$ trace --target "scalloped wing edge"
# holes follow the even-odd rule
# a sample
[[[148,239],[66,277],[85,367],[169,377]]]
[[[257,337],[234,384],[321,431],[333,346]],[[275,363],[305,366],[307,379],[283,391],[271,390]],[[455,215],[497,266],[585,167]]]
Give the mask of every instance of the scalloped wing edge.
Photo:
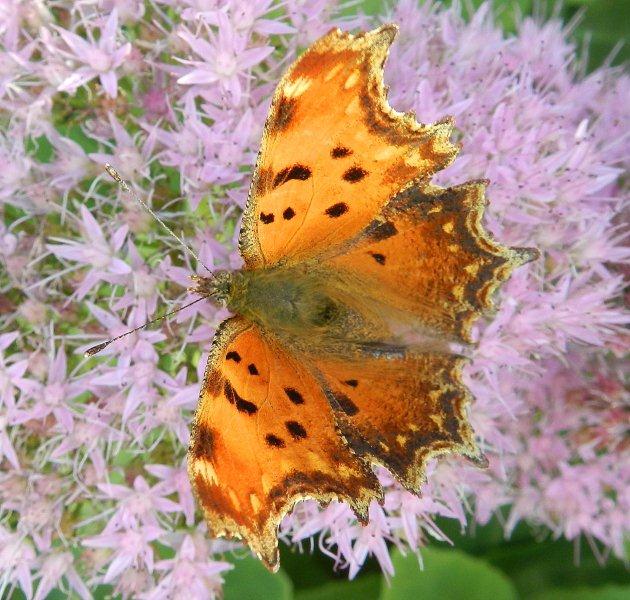
[[[486,207],[490,204],[485,194],[490,181],[486,179],[478,179],[445,188],[429,184],[421,191],[426,194],[438,196],[449,190],[464,191],[463,205],[467,209],[466,220],[467,230],[481,249],[501,260],[501,262],[491,269],[491,274],[486,284],[480,288],[481,292],[479,296],[483,311],[487,312],[495,307],[495,295],[501,285],[507,281],[515,269],[539,258],[541,253],[535,248],[529,247],[512,247],[501,244],[486,230],[483,224],[483,219]],[[470,314],[463,319],[462,326],[464,340],[471,341],[471,328],[477,320],[483,316],[484,312],[472,309]]]
[[[450,371],[451,380],[446,383],[445,388],[449,387],[458,394],[458,399],[453,406],[453,411],[458,427],[459,441],[453,440],[444,445],[445,440],[439,440],[426,446],[414,448],[414,456],[409,468],[404,474],[398,473],[377,456],[367,449],[364,439],[358,432],[336,401],[334,392],[326,385],[324,377],[320,372],[318,376],[324,388],[327,397],[332,407],[343,440],[352,449],[354,453],[371,466],[377,466],[385,469],[407,490],[417,495],[427,480],[426,475],[427,464],[430,460],[444,455],[459,454],[469,459],[480,467],[487,466],[487,459],[478,446],[474,438],[474,433],[467,416],[467,411],[473,398],[470,392],[463,382],[462,377],[463,368],[470,360],[465,357],[454,357],[454,364]]]

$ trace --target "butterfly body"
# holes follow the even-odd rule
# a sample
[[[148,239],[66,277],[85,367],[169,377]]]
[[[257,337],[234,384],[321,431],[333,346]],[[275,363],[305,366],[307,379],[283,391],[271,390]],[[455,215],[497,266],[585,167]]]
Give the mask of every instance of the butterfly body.
[[[218,281],[208,278],[202,279],[194,291],[218,301],[232,312],[250,321],[303,354],[322,351],[341,353],[347,356],[362,345],[395,342],[394,337],[382,327],[378,327],[375,320],[368,324],[367,310],[348,305],[343,299],[352,296],[344,287],[349,286],[332,272],[309,265],[296,265],[288,267],[278,266],[268,269],[242,270],[222,273]],[[353,295],[360,303],[361,292],[357,290]]]
[[[220,325],[211,348],[191,438],[188,466],[190,478],[212,534],[244,539],[271,570],[278,569],[277,528],[283,516],[300,500],[346,501],[361,522],[367,521],[369,502],[383,500],[383,491],[371,467],[382,465],[408,490],[419,491],[428,459],[455,452],[482,463],[466,413],[471,397],[460,376],[466,360],[459,351],[470,342],[472,323],[492,306],[491,295],[516,267],[537,257],[535,249],[502,247],[481,227],[486,181],[475,181],[445,189],[431,184],[431,176],[454,160],[458,148],[450,142],[452,119],[424,126],[411,113],[398,113],[387,104],[382,68],[397,27],[387,25],[356,36],[333,29],[295,61],[276,88],[242,224],[239,246],[244,268],[197,279],[195,291],[228,308],[234,315]]]

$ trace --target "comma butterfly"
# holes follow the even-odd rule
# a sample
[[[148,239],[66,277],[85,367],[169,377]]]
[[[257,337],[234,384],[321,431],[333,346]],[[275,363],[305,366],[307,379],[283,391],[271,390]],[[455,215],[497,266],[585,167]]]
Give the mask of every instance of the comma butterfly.
[[[207,278],[196,277],[194,291],[235,313],[218,328],[209,357],[189,449],[189,475],[212,534],[244,539],[270,570],[279,568],[277,528],[281,519],[300,500],[312,498],[325,503],[336,499],[347,502],[363,524],[367,521],[370,501],[382,501],[383,493],[371,465],[384,465],[406,489],[418,492],[428,458],[455,452],[483,462],[465,413],[470,396],[460,377],[472,322],[491,305],[491,294],[513,269],[537,257],[534,249],[507,248],[492,240],[481,226],[486,181],[475,181],[444,189],[431,184],[431,175],[453,162],[458,147],[449,141],[452,119],[422,126],[411,113],[398,113],[387,104],[382,67],[398,28],[389,24],[356,36],[335,29],[317,41],[291,66],[278,85],[266,124],[238,244],[246,266],[235,272],[218,272]]]

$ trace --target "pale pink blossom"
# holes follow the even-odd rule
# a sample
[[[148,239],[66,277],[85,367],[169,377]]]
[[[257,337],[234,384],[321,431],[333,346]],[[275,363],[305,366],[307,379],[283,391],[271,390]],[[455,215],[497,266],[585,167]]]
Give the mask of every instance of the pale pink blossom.
[[[263,61],[274,49],[270,46],[248,47],[248,38],[235,30],[233,25],[222,12],[217,12],[216,17],[219,30],[215,32],[207,28],[207,41],[194,35],[188,30],[183,27],[179,34],[201,60],[180,59],[182,63],[193,67],[178,79],[178,83],[185,85],[204,86],[220,85],[221,89],[235,105],[239,104],[244,91],[245,75],[247,70]]]
[[[57,244],[48,244],[48,249],[57,257],[91,267],[75,293],[79,299],[85,297],[95,284],[102,280],[111,281],[130,272],[130,266],[115,255],[124,244],[128,229],[125,224],[120,227],[111,235],[111,242],[106,239],[100,226],[83,204],[80,208],[81,216],[81,227],[84,241],[80,242],[73,240],[53,239],[63,243]]]
[[[70,552],[56,552],[48,555],[43,561],[39,571],[40,577],[35,595],[33,600],[44,600],[53,588],[57,587],[67,591],[68,595],[72,592],[79,595],[82,600],[90,600],[92,596],[88,588],[77,572],[73,565],[75,560]]]
[[[83,540],[83,546],[97,548],[114,548],[114,555],[103,578],[104,583],[112,582],[124,571],[130,568],[146,567],[149,572],[153,571],[154,563],[154,551],[150,544],[162,536],[164,532],[160,527],[153,525],[144,525],[133,528],[109,533],[103,533]]]
[[[97,41],[93,34],[93,26],[86,23],[87,40],[75,33],[59,27],[54,28],[59,34],[70,51],[59,50],[69,59],[83,64],[58,86],[59,91],[68,91],[74,93],[77,88],[98,77],[105,93],[112,98],[116,98],[118,93],[118,79],[116,71],[123,63],[131,51],[131,44],[127,42],[121,45],[118,41],[118,13],[115,7],[100,30],[100,36]]]

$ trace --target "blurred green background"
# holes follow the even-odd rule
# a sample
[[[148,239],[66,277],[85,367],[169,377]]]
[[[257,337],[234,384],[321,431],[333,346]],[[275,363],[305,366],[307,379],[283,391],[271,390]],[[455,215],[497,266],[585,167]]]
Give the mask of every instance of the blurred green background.
[[[346,572],[333,572],[331,559],[318,552],[312,555],[284,546],[282,550],[282,569],[278,575],[271,575],[254,559],[244,558],[226,578],[225,600],[410,600],[414,599],[467,600],[630,600],[630,572],[626,564],[614,557],[599,563],[586,539],[576,543],[551,539],[551,533],[522,524],[516,528],[509,540],[505,540],[500,523],[496,520],[462,536],[457,524],[447,520],[437,522],[454,543],[453,547],[435,544],[421,552],[425,570],[420,570],[417,555],[402,556],[397,550],[391,551],[396,574],[388,583],[374,559],[367,563],[355,580],[348,582]],[[588,69],[592,70],[613,57],[612,65],[627,64],[630,54],[630,0],[565,0],[556,10],[566,24],[578,19],[572,37],[581,49],[588,45]],[[517,15],[552,14],[555,3],[524,0],[507,2],[494,0],[495,13],[506,31],[514,31]],[[389,3],[381,0],[364,0],[361,4],[364,11],[373,14],[381,13]],[[480,6],[481,0],[462,1],[463,6]]]

